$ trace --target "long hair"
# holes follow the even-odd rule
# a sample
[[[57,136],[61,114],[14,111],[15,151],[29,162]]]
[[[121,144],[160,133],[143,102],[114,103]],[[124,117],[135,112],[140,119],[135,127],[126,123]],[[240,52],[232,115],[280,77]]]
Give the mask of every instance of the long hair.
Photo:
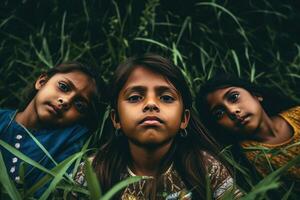
[[[177,134],[170,150],[161,162],[160,169],[160,174],[173,162],[176,170],[182,179],[188,190],[193,189],[193,199],[206,199],[206,170],[202,156],[202,151],[206,151],[215,156],[217,155],[217,147],[214,141],[206,132],[205,128],[196,116],[192,108],[192,99],[190,91],[184,78],[178,67],[174,66],[169,60],[154,54],[143,54],[145,55],[130,58],[118,66],[115,72],[112,84],[111,107],[117,111],[117,101],[119,93],[134,69],[141,66],[161,75],[167,79],[178,91],[181,95],[183,101],[184,109],[189,109],[191,113],[190,121],[187,129],[188,135],[184,139]],[[105,192],[115,184],[120,181],[120,175],[126,171],[126,167],[131,161],[128,144],[126,137],[117,137],[115,136],[111,122],[109,122],[109,126],[110,131],[106,132],[105,143],[102,145],[93,162],[93,166]],[[155,194],[155,185],[152,188],[152,195]]]
[[[82,123],[87,126],[92,130],[96,129],[99,119],[99,115],[101,108],[100,101],[101,87],[103,87],[103,83],[98,75],[98,74],[95,69],[90,66],[81,63],[76,61],[71,61],[63,63],[62,63],[49,69],[48,71],[41,73],[46,76],[48,81],[53,75],[60,73],[65,74],[63,73],[68,73],[74,71],[79,71],[85,74],[93,80],[95,81],[96,89],[96,93],[92,96],[90,108],[90,112],[87,115],[81,122]],[[34,98],[38,91],[35,89],[34,84],[30,85],[25,90],[24,99],[25,99],[24,103],[22,103],[19,109],[20,111],[24,110],[29,103]]]
[[[216,141],[223,147],[227,147],[230,153],[234,160],[243,166],[248,171],[248,175],[252,178],[252,181],[257,182],[261,177],[254,167],[247,159],[244,153],[242,148],[239,144],[241,137],[237,134],[235,134],[225,129],[218,125],[214,117],[210,113],[208,104],[207,99],[208,94],[217,90],[229,87],[238,87],[242,88],[246,90],[251,94],[255,96],[262,96],[263,100],[261,103],[262,107],[269,116],[273,116],[297,104],[296,102],[272,89],[259,86],[244,79],[239,78],[231,74],[226,74],[217,75],[210,79],[201,86],[200,90],[197,95],[196,100],[196,106],[200,114],[200,119],[208,129],[211,134]],[[245,184],[247,182],[243,179],[245,174],[240,174],[240,172],[236,170],[237,176],[237,183],[246,190],[250,190],[249,185]]]

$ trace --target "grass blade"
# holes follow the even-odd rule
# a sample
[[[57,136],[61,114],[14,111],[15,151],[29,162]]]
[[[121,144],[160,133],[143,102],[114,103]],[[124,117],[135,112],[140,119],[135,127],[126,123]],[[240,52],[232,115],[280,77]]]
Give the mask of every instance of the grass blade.
[[[4,147],[7,150],[13,154],[17,157],[18,157],[25,162],[33,166],[46,173],[48,173],[52,175],[53,176],[57,175],[55,174],[54,174],[49,170],[43,166],[41,165],[37,162],[33,160],[29,157],[24,154],[7,143],[1,140],[0,141],[0,145]]]
[[[254,187],[247,195],[242,198],[242,200],[251,200],[256,199],[256,196],[260,195],[265,194],[268,190],[278,188],[280,184],[278,181],[281,175],[290,168],[290,167],[300,163],[300,155],[298,155],[298,156],[289,162],[285,165],[271,173],[262,180],[256,185]]]
[[[74,154],[70,156],[66,159],[57,165],[51,172],[56,174],[56,175],[52,181],[48,188],[43,194],[39,200],[47,200],[49,196],[55,189],[57,185],[63,178],[63,176],[71,165],[76,159],[84,154],[84,152],[81,152]]]
[[[101,200],[109,200],[118,192],[122,189],[126,187],[128,185],[139,181],[143,179],[145,177],[133,176],[135,177],[130,177],[118,183],[106,193],[105,194],[105,195],[98,199]]]
[[[90,191],[90,196],[91,200],[95,200],[100,199],[101,195],[102,195],[101,188],[96,175],[89,161],[87,159],[85,162],[85,175],[89,191]]]

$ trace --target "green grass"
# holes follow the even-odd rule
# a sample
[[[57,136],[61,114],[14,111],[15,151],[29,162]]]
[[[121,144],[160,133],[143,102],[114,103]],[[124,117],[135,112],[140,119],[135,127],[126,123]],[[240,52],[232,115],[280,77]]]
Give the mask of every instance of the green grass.
[[[263,0],[259,1],[226,1],[214,0],[210,1],[190,0],[183,1],[151,0],[144,1],[134,0],[117,1],[105,0],[98,1],[94,0],[54,1],[50,0],[40,1],[13,1],[3,0],[0,4],[0,104],[1,108],[17,108],[23,101],[22,93],[25,87],[31,84],[42,71],[64,61],[71,60],[76,60],[87,63],[97,68],[104,81],[108,83],[117,65],[128,56],[146,52],[156,52],[169,58],[179,66],[189,84],[194,96],[202,83],[213,75],[221,71],[230,72],[256,83],[275,88],[289,96],[300,103],[300,91],[298,87],[300,83],[300,31],[299,27],[300,9],[297,2],[292,0],[282,1]],[[73,155],[65,161],[57,164],[54,169],[48,170],[26,158],[27,163],[40,168],[48,174],[43,181],[51,180],[50,187],[42,197],[45,198],[58,188],[65,191],[65,198],[70,191],[76,191],[88,195],[93,199],[99,199],[101,194],[99,187],[93,178],[93,171],[88,167],[91,183],[88,189],[78,188],[72,180],[64,175],[67,166],[74,162],[78,163],[80,158],[85,156],[86,149],[78,154]],[[278,180],[278,175],[284,172],[279,171],[264,179],[260,184],[267,187],[256,186],[244,199],[264,199],[266,191],[279,187]],[[6,173],[2,173],[4,166],[0,159],[2,189],[1,193],[14,199],[20,199],[25,195],[28,200],[39,185],[29,191],[18,191],[9,180]],[[97,131],[96,138],[100,138],[102,133],[102,127]],[[294,193],[287,191],[284,198],[288,199]],[[113,192],[105,195],[112,194],[121,188],[120,184]],[[103,116],[102,125],[107,116],[107,112]],[[241,166],[240,170],[246,173]]]

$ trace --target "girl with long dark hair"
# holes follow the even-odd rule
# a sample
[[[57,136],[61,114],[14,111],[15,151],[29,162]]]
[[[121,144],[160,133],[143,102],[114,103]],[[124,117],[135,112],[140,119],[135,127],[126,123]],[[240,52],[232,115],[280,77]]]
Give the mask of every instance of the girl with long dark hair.
[[[195,115],[192,106],[192,98],[185,80],[179,69],[168,60],[158,55],[146,54],[141,56],[129,58],[116,69],[111,90],[111,120],[113,127],[111,132],[106,132],[105,144],[102,144],[92,163],[101,185],[102,190],[107,191],[114,185],[127,177],[134,176],[141,176],[148,177],[140,182],[128,185],[115,199],[122,199],[206,199],[210,194],[215,199],[219,199],[227,191],[236,196],[240,195],[239,191],[234,188],[233,180],[229,172],[217,157],[218,152],[213,140],[209,136],[199,120]],[[77,176],[77,180],[83,180],[81,176]]]

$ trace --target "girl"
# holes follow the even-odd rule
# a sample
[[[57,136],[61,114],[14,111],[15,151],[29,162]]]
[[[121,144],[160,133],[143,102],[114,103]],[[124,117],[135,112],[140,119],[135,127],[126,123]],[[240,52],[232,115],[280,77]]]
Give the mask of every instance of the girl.
[[[103,190],[106,191],[121,180],[131,176],[145,176],[149,178],[127,186],[116,199],[126,200],[133,199],[145,200],[152,199],[207,199],[206,183],[208,182],[214,198],[219,199],[227,190],[237,197],[241,193],[233,188],[233,180],[225,167],[216,157],[216,147],[193,112],[191,95],[188,87],[179,69],[168,60],[158,55],[147,54],[142,56],[130,58],[116,68],[113,84],[111,104],[111,118],[115,131],[109,132],[106,139],[106,143],[101,146],[99,151],[93,160],[93,165]],[[82,183],[84,175],[81,170],[75,178]]]
[[[300,142],[300,106],[294,106],[294,102],[268,90],[261,89],[250,83],[230,75],[216,76],[203,85],[197,98],[197,105],[207,126],[212,130],[216,139],[225,146],[230,144],[237,148],[244,149],[256,147],[261,149],[249,150],[245,151],[245,154],[251,164],[253,164],[259,173],[264,176],[286,164],[295,157],[300,154],[300,145],[296,143]],[[297,182],[293,188],[300,189],[300,170],[299,166],[292,166],[284,176],[284,179],[288,179],[287,183],[293,181]],[[234,153],[241,153],[237,151]]]
[[[32,135],[43,145],[55,161],[58,163],[80,150],[85,140],[89,135],[89,131],[95,127],[94,123],[97,119],[96,106],[97,108],[99,94],[98,89],[98,79],[90,68],[77,62],[70,62],[51,68],[48,72],[44,73],[36,80],[33,90],[30,95],[31,98],[25,108],[18,111],[0,109],[0,140],[4,141],[32,159],[49,169],[55,166],[53,162],[42,150],[33,139]],[[9,152],[4,147],[0,146],[1,152],[10,177],[18,183],[20,179],[18,172],[21,160]],[[26,171],[24,184],[25,188],[29,188],[46,174],[35,168],[28,166]],[[47,188],[45,187],[38,191],[38,196]]]

